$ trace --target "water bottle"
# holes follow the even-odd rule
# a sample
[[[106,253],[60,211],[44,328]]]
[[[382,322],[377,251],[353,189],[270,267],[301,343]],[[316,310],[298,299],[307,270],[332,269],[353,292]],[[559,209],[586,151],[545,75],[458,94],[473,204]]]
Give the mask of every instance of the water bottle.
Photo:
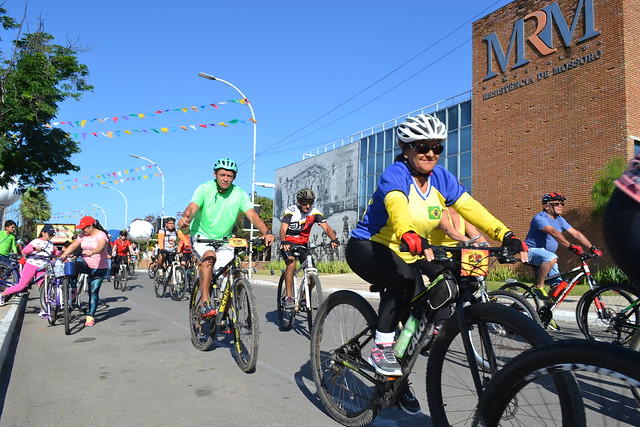
[[[56,260],[54,266],[54,273],[55,277],[61,277],[65,276],[64,267],[64,265],[62,261],[60,260]]]
[[[407,348],[410,341],[416,330],[419,321],[411,314],[405,323],[404,327],[397,340],[394,350],[397,357],[402,358]]]
[[[557,298],[564,290],[568,285],[568,283],[563,280],[557,285],[551,289],[551,291],[550,296],[553,298]]]

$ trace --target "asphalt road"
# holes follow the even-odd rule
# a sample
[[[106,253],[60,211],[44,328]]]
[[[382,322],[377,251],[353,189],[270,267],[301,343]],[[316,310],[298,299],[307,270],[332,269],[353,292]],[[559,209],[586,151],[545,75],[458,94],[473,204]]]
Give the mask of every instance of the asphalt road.
[[[60,320],[54,327],[38,317],[39,301],[32,290],[23,320],[18,326],[19,341],[8,357],[0,386],[2,412],[0,422],[1,426],[52,425],[79,426],[195,426],[216,425],[235,426],[258,425],[265,426],[338,425],[324,413],[316,396],[309,363],[309,342],[306,318],[300,317],[293,331],[283,332],[278,329],[275,307],[276,287],[255,285],[260,321],[259,361],[255,374],[245,374],[238,368],[230,352],[229,340],[223,338],[211,352],[199,352],[191,345],[188,324],[188,303],[156,298],[149,278],[141,272],[129,284],[127,292],[114,291],[112,283],[104,282],[100,293],[102,302],[96,315],[96,326],[84,328],[79,319],[71,335],[66,337]],[[372,425],[389,426],[414,424],[431,425],[427,415],[410,416],[397,409],[383,410]],[[414,389],[428,414],[424,382],[426,362],[426,358],[416,364]]]

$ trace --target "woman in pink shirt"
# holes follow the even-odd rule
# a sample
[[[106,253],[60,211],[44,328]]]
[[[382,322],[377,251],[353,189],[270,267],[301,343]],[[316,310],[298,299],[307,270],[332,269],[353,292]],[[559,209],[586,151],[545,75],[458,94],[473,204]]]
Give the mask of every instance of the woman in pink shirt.
[[[76,228],[83,231],[62,253],[62,257],[65,257],[74,251],[78,246],[82,248],[82,262],[79,263],[79,271],[89,274],[90,286],[90,305],[88,314],[85,322],[85,326],[93,326],[95,323],[95,314],[99,300],[99,290],[107,272],[108,237],[106,232],[94,218],[89,216],[84,216]]]

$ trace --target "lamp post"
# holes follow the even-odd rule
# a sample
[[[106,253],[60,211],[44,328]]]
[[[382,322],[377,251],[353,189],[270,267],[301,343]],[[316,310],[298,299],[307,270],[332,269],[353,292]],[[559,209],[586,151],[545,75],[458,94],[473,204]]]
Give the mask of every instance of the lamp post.
[[[256,165],[256,140],[257,142],[256,128],[257,124],[252,106],[248,101],[247,104],[251,112],[253,127],[253,143],[252,166],[252,175],[251,198],[251,202],[255,207],[255,189],[256,181],[255,183]],[[219,81],[228,85],[234,89],[241,95],[242,99],[248,99],[241,90],[231,83],[222,79],[215,77],[212,75],[201,72],[199,76],[210,80]],[[252,270],[252,247],[250,247],[249,256],[249,278],[251,278]],[[253,232],[254,228],[252,223],[251,225],[250,232],[250,239],[253,239]]]
[[[107,217],[106,213],[104,209],[98,205],[94,204],[90,204],[88,205],[93,206],[101,210],[103,214],[104,218],[104,228],[107,229],[108,229],[107,224]]]
[[[161,177],[162,185],[162,189],[161,210],[161,218],[164,217],[164,205],[165,189],[165,185],[164,176],[161,170],[158,165],[151,160],[142,156],[139,156],[130,154],[129,156],[132,157],[148,161],[149,162],[158,169],[159,172]]]
[[[102,187],[116,191],[123,197],[125,204],[125,213],[124,218],[125,228],[127,227],[128,221],[128,203],[126,198],[124,194],[119,190],[115,188],[105,185],[101,185],[101,187]]]

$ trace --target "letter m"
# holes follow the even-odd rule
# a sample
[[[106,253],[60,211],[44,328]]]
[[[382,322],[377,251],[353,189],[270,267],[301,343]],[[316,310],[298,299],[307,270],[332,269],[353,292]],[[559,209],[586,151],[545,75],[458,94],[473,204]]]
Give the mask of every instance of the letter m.
[[[577,41],[580,42],[599,35],[600,31],[595,31],[594,16],[594,11],[593,0],[579,0],[575,12],[570,29],[568,26],[559,8],[557,1],[541,9],[546,13],[548,19],[548,23],[540,33],[540,38],[548,47],[553,48],[552,30],[553,26],[553,22],[555,22],[561,37],[564,47],[570,46],[581,12],[584,17],[584,35]]]
[[[515,23],[513,28],[506,56],[495,32],[490,34],[482,40],[487,43],[487,73],[483,79],[486,80],[494,77],[498,75],[493,69],[492,65],[494,56],[502,73],[506,71],[511,55],[515,45],[516,55],[516,61],[512,68],[517,68],[531,62],[525,58],[524,43],[524,19],[518,19]]]

